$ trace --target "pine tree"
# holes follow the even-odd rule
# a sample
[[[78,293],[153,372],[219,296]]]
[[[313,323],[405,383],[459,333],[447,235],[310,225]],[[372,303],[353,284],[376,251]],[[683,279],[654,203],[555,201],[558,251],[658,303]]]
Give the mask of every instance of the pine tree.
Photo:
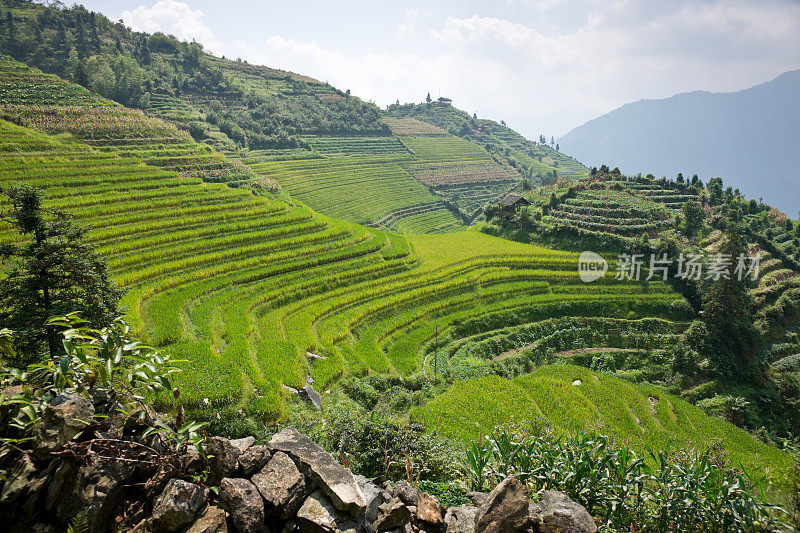
[[[35,359],[46,349],[51,355],[59,351],[58,331],[45,324],[50,317],[64,315],[76,311],[94,327],[105,326],[119,313],[118,304],[121,293],[111,281],[106,263],[96,252],[93,246],[83,241],[88,228],[76,224],[63,212],[45,210],[42,205],[43,195],[39,189],[27,186],[0,188],[0,192],[10,200],[10,206],[0,215],[1,219],[15,227],[21,237],[19,244],[7,244],[0,246],[0,258],[9,265],[5,276],[0,282],[0,323],[16,332],[18,352],[31,360]]]
[[[739,280],[731,268],[729,279],[723,276],[716,280],[707,280],[703,292],[703,317],[715,348],[712,358],[714,370],[721,378],[743,382],[758,381],[762,376],[757,357],[762,341],[760,333],[754,325],[752,301],[746,285],[746,280]],[[738,228],[729,223],[729,231],[721,247],[720,254],[731,256],[735,264],[737,256],[746,251],[745,243]]]

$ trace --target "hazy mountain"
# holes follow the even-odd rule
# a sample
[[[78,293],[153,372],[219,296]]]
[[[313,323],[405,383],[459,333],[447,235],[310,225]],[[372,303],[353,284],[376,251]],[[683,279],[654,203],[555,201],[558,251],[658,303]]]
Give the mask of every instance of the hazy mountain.
[[[800,209],[800,69],[782,74],[773,80],[742,91],[727,93],[691,92],[660,100],[643,100],[629,104],[577,127],[559,140],[561,149],[589,166],[605,163],[629,173],[652,172],[655,176],[698,173],[705,181],[711,177],[722,177],[725,183],[739,189],[750,197],[760,198],[785,211],[794,218]]]

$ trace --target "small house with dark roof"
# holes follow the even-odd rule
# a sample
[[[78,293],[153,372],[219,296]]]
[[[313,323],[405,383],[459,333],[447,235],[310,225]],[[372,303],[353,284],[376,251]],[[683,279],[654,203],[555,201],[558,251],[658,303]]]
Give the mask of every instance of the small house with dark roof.
[[[440,105],[446,106],[450,106],[452,103],[452,99],[444,97],[439,97],[436,102]]]
[[[502,214],[510,214],[519,211],[524,206],[528,206],[533,205],[528,200],[520,196],[514,194],[510,194],[499,200],[499,207]]]

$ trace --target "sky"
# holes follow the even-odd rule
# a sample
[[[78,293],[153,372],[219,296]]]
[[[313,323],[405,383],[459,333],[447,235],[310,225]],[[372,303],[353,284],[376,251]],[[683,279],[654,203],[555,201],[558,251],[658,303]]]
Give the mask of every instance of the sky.
[[[561,135],[584,122],[630,102],[646,98],[660,98],[695,90],[722,92],[740,90],[771,79],[785,71],[800,69],[800,0],[719,1],[693,0],[623,0],[606,2],[594,0],[529,0],[394,2],[383,1],[223,0],[78,0],[89,9],[100,12],[139,31],[171,33],[177,37],[200,42],[210,52],[311,76],[383,106],[396,102],[421,102],[427,94],[452,98],[456,106],[484,118],[502,120],[529,137]]]

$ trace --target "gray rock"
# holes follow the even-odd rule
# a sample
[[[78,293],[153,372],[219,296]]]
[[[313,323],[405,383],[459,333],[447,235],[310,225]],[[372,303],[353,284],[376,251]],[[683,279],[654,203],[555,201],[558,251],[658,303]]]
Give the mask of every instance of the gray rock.
[[[267,504],[266,510],[273,510],[280,515],[281,520],[286,520],[295,515],[302,504],[307,494],[307,488],[305,476],[298,470],[294,462],[284,452],[277,452],[260,472],[252,477],[252,481]]]
[[[478,509],[473,506],[468,506],[453,507],[448,509],[444,519],[447,533],[475,533],[475,519]]]
[[[359,487],[364,495],[365,501],[368,507],[375,497],[379,495],[382,489],[373,483],[365,477],[360,475],[355,475],[354,478]]]
[[[219,498],[222,505],[232,517],[236,530],[245,533],[253,533],[260,532],[264,523],[264,506],[263,499],[254,485],[247,480],[239,478],[224,478],[220,485]]]
[[[36,476],[37,470],[35,465],[29,456],[25,455],[17,463],[12,470],[0,493],[0,502],[4,507],[13,505],[22,496],[27,494],[29,485]]]
[[[508,533],[528,530],[533,525],[529,513],[529,500],[526,488],[516,477],[510,476],[501,482],[489,495],[486,502],[480,507],[476,515],[476,533]]]
[[[172,478],[168,483],[162,493],[155,502],[150,524],[155,533],[171,533],[179,530],[192,523],[200,510],[205,506],[208,495],[208,490],[198,485],[181,480]]]
[[[389,501],[380,505],[377,517],[374,524],[377,531],[385,531],[404,526],[410,522],[411,518],[411,512],[399,497],[394,497]]]
[[[366,507],[364,496],[355,480],[351,471],[341,465],[328,453],[308,438],[292,428],[287,428],[272,437],[268,445],[271,452],[275,453],[281,451],[290,456],[306,476],[317,485],[337,509],[346,511],[355,517],[359,517],[363,514]]]
[[[394,495],[400,498],[405,505],[417,506],[420,496],[420,491],[412,485],[406,481],[400,481],[394,485],[393,491]]]
[[[239,456],[238,461],[239,467],[245,477],[250,477],[255,473],[259,471],[269,462],[271,455],[267,446],[265,445],[254,445],[249,447],[246,451]]]
[[[364,530],[370,533],[375,533],[376,529],[375,525],[382,505],[390,501],[395,496],[388,490],[383,489],[375,496],[374,496],[367,507],[362,519],[362,525]]]
[[[598,528],[588,511],[581,505],[568,498],[565,494],[555,491],[545,491],[540,498],[539,532],[544,533],[596,533]]]
[[[219,507],[210,505],[185,533],[228,533],[225,511]]]
[[[479,507],[485,503],[488,498],[488,493],[482,492],[469,492],[466,496],[468,500],[470,500],[474,506]]]
[[[321,410],[322,404],[322,398],[320,394],[316,391],[312,385],[309,384],[302,387],[298,392],[300,399],[312,406],[317,410]]]
[[[249,436],[241,439],[230,440],[230,443],[240,451],[240,453],[243,453],[250,447],[255,443],[255,437]]]
[[[357,525],[348,514],[337,509],[325,496],[321,491],[315,491],[305,501],[297,513],[297,523],[301,532],[316,533],[356,533]]]
[[[128,463],[110,462],[81,467],[75,463],[65,462],[55,471],[52,482],[48,486],[48,491],[45,505],[61,522],[68,523],[80,512],[86,512],[90,532],[107,531],[113,529],[111,524],[115,508],[121,503],[127,484],[133,476],[133,469]]]
[[[91,421],[95,413],[92,401],[77,394],[65,393],[53,399],[50,404],[45,407],[41,417],[33,426],[34,451],[39,457],[48,458],[50,453],[60,449],[82,431]]]
[[[416,515],[419,520],[426,523],[437,527],[441,526],[444,522],[445,509],[435,497],[427,493],[422,493],[419,498],[416,511]]]
[[[205,443],[205,450],[209,458],[210,473],[207,481],[209,485],[218,485],[222,479],[230,476],[235,471],[241,452],[228,439],[221,437],[215,436],[207,439]]]

